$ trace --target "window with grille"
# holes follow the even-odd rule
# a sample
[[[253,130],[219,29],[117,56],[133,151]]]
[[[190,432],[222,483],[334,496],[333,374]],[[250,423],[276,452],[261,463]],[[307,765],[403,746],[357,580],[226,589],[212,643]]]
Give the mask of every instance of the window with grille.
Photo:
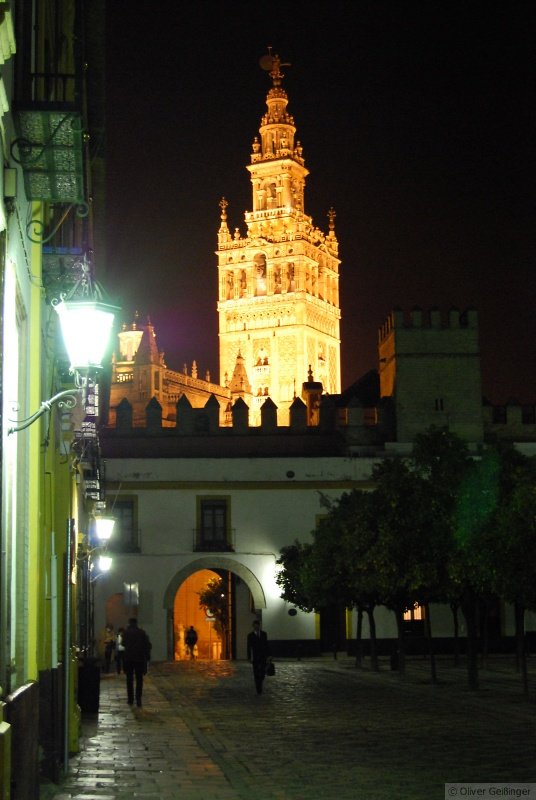
[[[229,504],[227,498],[199,498],[198,517],[198,524],[196,541],[197,549],[206,550],[232,550],[230,538],[229,515]]]
[[[139,552],[139,547],[137,525],[137,510],[136,503],[134,498],[130,499],[118,498],[113,505],[111,512],[116,521],[114,527],[113,533],[108,544],[108,549],[117,552]]]

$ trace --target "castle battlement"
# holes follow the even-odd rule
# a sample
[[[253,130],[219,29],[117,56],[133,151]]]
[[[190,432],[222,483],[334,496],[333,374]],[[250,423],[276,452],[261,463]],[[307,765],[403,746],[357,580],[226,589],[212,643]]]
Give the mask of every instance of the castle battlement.
[[[437,308],[425,310],[415,306],[410,312],[398,308],[393,310],[379,329],[378,338],[380,344],[395,332],[400,330],[409,331],[437,331],[478,330],[478,314],[475,309],[469,308],[462,312],[456,308],[452,308],[446,313]]]
[[[357,445],[383,448],[383,437],[380,431],[380,419],[376,409],[365,409],[353,400],[344,408],[339,408],[332,397],[321,396],[312,418],[310,406],[296,397],[289,408],[289,424],[279,425],[277,419],[277,405],[268,397],[261,408],[259,425],[250,425],[250,408],[240,396],[228,410],[229,424],[222,423],[219,402],[212,395],[203,407],[193,407],[184,394],[177,403],[175,419],[171,426],[163,417],[163,409],[155,396],[146,404],[143,422],[135,418],[133,406],[124,398],[113,410],[113,422],[101,428],[101,435],[108,443],[116,441],[118,447],[148,448],[164,457],[185,448],[191,453],[222,453],[222,446],[227,455],[239,454],[264,455],[312,454],[337,455],[345,454]],[[314,387],[321,384],[309,384]]]
[[[484,429],[487,436],[509,441],[530,442],[536,442],[536,404],[523,405],[512,399],[506,405],[492,405],[485,402],[483,408]]]

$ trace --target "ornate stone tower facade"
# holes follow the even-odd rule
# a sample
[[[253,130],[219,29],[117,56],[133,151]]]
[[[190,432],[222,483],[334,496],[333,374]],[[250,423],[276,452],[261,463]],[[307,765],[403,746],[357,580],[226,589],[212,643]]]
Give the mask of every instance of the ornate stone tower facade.
[[[227,201],[222,199],[218,242],[220,383],[229,385],[239,356],[241,356],[251,389],[250,424],[259,423],[261,405],[269,397],[277,405],[280,424],[286,424],[289,407],[311,373],[328,394],[340,393],[340,331],[338,243],[335,232],[335,212],[330,208],[328,234],[319,230],[304,210],[305,181],[308,174],[292,116],[287,111],[288,97],[281,85],[283,76],[279,57],[270,54],[260,61],[269,74],[273,83],[267,94],[267,111],[262,118],[258,137],[254,138],[249,169],[252,186],[252,210],[245,213],[246,235],[242,236],[237,228],[231,235],[227,220]]]

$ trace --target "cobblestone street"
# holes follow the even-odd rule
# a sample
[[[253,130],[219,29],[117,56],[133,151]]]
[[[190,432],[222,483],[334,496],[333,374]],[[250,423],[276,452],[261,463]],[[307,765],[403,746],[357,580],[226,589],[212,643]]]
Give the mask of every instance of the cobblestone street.
[[[481,673],[481,690],[475,694],[466,689],[465,669],[454,669],[449,662],[439,664],[439,685],[432,686],[425,660],[410,661],[406,677],[390,672],[385,663],[380,674],[355,669],[350,658],[277,662],[277,676],[266,679],[263,695],[255,695],[250,666],[244,662],[186,662],[151,665],[144,691],[144,704],[141,710],[127,706],[123,676],[102,676],[99,718],[84,715],[82,751],[71,759],[71,770],[62,786],[42,785],[42,800],[122,800],[126,798],[204,800],[308,800],[312,798],[347,800],[431,800],[444,798],[444,782],[536,782],[536,706],[525,701],[510,658],[495,659],[490,667]],[[536,668],[531,665],[533,688]]]

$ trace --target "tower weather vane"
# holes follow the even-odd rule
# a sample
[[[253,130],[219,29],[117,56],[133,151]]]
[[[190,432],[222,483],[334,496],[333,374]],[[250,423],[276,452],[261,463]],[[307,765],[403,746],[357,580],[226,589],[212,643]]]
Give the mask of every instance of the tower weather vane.
[[[272,55],[272,46],[268,46],[268,53],[260,58],[259,64],[262,69],[268,72],[273,81],[273,86],[279,86],[284,75],[280,70],[280,67],[285,66],[292,66],[289,62],[282,63],[280,59],[279,55]]]

